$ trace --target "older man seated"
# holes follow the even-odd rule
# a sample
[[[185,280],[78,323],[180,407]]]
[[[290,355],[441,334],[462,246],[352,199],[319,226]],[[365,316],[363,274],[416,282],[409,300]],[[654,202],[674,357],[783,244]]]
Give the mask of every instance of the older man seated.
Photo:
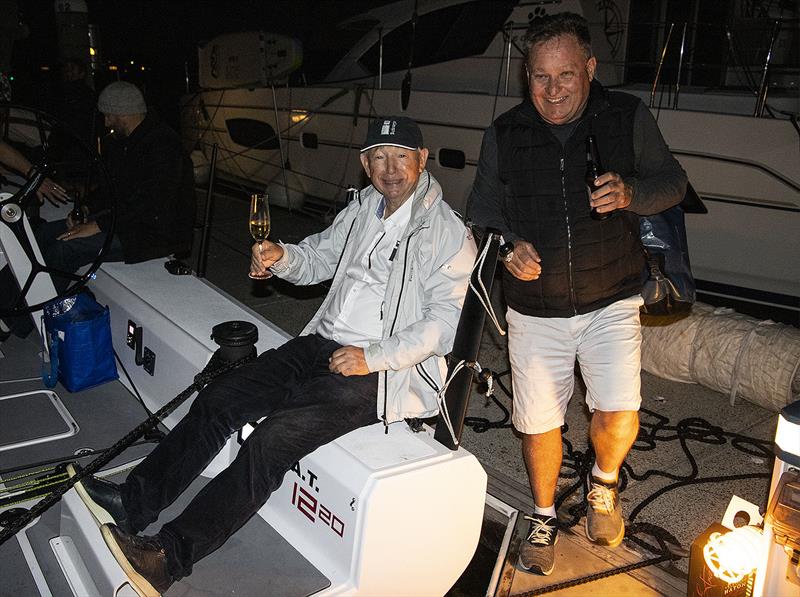
[[[475,253],[474,241],[458,216],[443,202],[441,186],[425,168],[428,155],[418,125],[406,117],[387,117],[371,123],[361,154],[362,164],[372,183],[338,215],[330,227],[294,245],[268,242],[252,247],[251,274],[272,273],[295,284],[312,284],[333,279],[328,296],[300,336],[213,381],[197,397],[186,416],[120,486],[89,476],[75,486],[99,522],[116,521],[101,528],[111,550],[142,595],[157,595],[179,579],[190,574],[194,563],[218,548],[264,504],[293,464],[320,446],[358,428],[380,421],[386,426],[408,418],[433,416],[437,411],[436,386],[441,387],[446,369],[443,358],[451,349]],[[246,424],[266,416],[244,443],[234,461],[202,490],[178,517],[163,526],[156,536],[137,536],[186,489],[222,448],[229,436]]]

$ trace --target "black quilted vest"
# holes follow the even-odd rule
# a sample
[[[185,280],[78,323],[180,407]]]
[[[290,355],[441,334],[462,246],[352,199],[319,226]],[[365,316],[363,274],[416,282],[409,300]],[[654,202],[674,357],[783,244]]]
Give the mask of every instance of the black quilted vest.
[[[503,269],[505,297],[509,306],[522,314],[540,317],[568,317],[593,311],[639,292],[644,259],[639,237],[639,219],[636,214],[623,210],[603,221],[592,221],[584,177],[586,165],[585,139],[588,134],[595,135],[602,165],[606,171],[615,171],[624,178],[635,175],[632,131],[635,112],[640,100],[627,94],[604,91],[600,85],[593,82],[585,114],[563,148],[528,99],[500,117],[494,123],[497,135],[499,172],[505,191],[505,212],[510,230],[532,243],[541,257],[542,272],[538,280],[523,282]]]

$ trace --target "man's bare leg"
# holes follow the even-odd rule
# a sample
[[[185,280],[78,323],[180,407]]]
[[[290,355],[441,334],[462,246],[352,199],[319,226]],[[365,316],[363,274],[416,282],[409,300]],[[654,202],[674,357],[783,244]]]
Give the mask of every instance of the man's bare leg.
[[[619,470],[638,433],[638,411],[595,411],[590,428],[590,436],[596,455],[596,463],[588,479],[589,489],[587,496],[588,506],[585,529],[588,538],[598,544],[616,547],[624,537],[625,527],[620,507],[617,483]]]
[[[590,437],[595,451],[597,466],[603,471],[609,473],[618,472],[638,434],[639,424],[638,411],[604,411],[596,410],[593,415],[590,427]]]
[[[558,477],[562,461],[562,450],[561,431],[560,427],[540,434],[523,434],[523,455],[535,504],[538,508],[548,508],[553,506]]]
[[[523,455],[535,504],[535,512],[525,518],[530,521],[530,527],[520,546],[519,564],[522,568],[539,574],[548,575],[554,569],[555,555],[554,546],[557,540],[558,528],[557,519],[554,505],[555,493],[562,460],[561,428],[559,427],[540,434],[523,434]]]

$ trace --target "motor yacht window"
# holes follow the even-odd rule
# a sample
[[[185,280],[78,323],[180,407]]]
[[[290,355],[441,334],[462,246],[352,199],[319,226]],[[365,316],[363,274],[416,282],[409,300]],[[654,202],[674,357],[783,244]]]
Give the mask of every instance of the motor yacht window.
[[[280,148],[274,128],[270,125],[262,121],[246,118],[234,118],[226,120],[226,125],[230,137],[233,142],[242,146],[254,149],[271,150]]]
[[[461,170],[465,168],[466,162],[464,151],[446,148],[439,148],[437,155],[437,163],[442,167]]]
[[[413,66],[424,66],[484,53],[511,13],[515,2],[485,2],[477,1],[448,7],[419,16],[416,27]],[[390,72],[408,68],[409,46],[412,36],[412,25],[410,21],[383,35],[383,72]],[[361,56],[359,63],[372,74],[378,74],[379,43],[377,42]]]
[[[301,147],[309,149],[318,149],[318,136],[314,133],[310,133],[304,132],[301,136]]]
[[[348,21],[336,28],[333,35],[318,36],[304,44],[304,62],[301,70],[307,82],[311,83],[323,80],[338,63],[344,59],[352,49],[354,45],[372,30],[379,23],[374,19],[368,18],[356,21]]]
[[[659,101],[668,103],[673,100],[665,96],[678,81],[681,85],[703,88],[707,91],[714,89],[746,90],[752,93],[755,101],[766,56],[770,53],[769,72],[769,90],[771,98],[780,93],[796,94],[800,80],[800,33],[795,16],[799,11],[768,5],[720,2],[704,0],[694,4],[670,3],[665,14],[658,3],[631,2],[625,59],[625,83],[652,84],[654,72],[659,72]],[[682,27],[687,21],[685,39]],[[781,25],[775,32],[776,21]]]

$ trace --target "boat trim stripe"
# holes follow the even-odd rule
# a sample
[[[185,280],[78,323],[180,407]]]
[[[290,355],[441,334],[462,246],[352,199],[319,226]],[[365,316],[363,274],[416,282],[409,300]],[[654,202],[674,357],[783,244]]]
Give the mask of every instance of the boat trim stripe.
[[[705,202],[712,202],[746,206],[781,211],[785,211],[793,213],[800,213],[800,207],[786,206],[773,205],[755,202],[741,199],[737,199],[714,197],[705,195],[701,195],[701,199]]]
[[[749,160],[699,152],[683,150],[670,149],[674,155],[680,155],[694,157],[706,158],[718,161],[748,166],[762,171],[770,175],[779,180],[796,191],[800,193],[800,185],[782,174],[765,165]]]
[[[696,279],[697,292],[709,294],[717,296],[732,296],[740,299],[771,306],[779,306],[794,310],[800,311],[800,297],[732,285],[718,283],[701,279]]]

